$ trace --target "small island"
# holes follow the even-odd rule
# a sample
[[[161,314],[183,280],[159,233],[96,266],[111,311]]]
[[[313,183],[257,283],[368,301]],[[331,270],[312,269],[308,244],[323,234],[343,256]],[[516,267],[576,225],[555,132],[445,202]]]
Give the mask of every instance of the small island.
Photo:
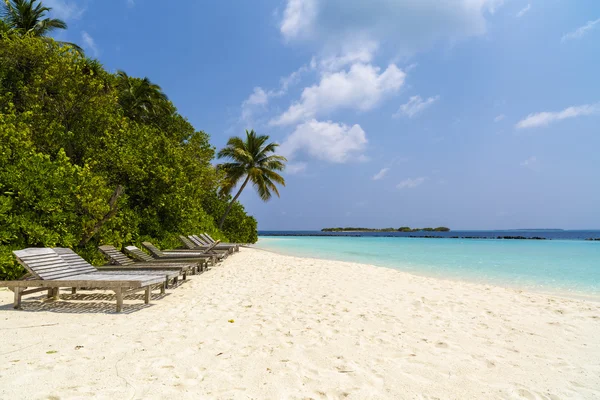
[[[420,231],[429,232],[449,232],[450,228],[445,227],[427,228],[412,228],[408,227],[392,228],[369,228],[347,227],[344,228],[340,227],[334,228],[324,228],[320,230],[323,232],[422,232]]]

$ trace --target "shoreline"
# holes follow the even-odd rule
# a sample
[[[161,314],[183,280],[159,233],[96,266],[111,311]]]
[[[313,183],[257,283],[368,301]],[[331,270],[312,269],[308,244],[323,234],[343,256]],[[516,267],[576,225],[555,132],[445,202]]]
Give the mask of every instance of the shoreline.
[[[588,301],[600,303],[600,294],[586,292],[584,291],[573,292],[556,289],[540,290],[530,287],[524,287],[496,282],[485,282],[473,280],[449,277],[438,274],[416,273],[412,271],[408,272],[398,267],[365,263],[360,261],[351,261],[332,258],[325,258],[294,254],[276,250],[259,247],[255,244],[246,246],[248,248],[272,253],[283,256],[312,259],[313,260],[326,262],[331,261],[358,264],[370,267],[389,269],[403,274],[407,274],[411,276],[427,278],[445,281],[478,285],[486,287],[496,287],[521,293],[526,292],[569,299]]]
[[[0,291],[0,398],[79,398],[88,396],[145,398],[153,396],[187,398],[228,399],[263,398],[317,399],[334,398],[358,399],[445,398],[475,399],[484,398],[568,398],[591,399],[600,397],[600,365],[596,362],[599,351],[600,307],[597,303],[490,286],[418,276],[401,271],[364,264],[283,255],[259,249],[242,247],[240,251],[206,273],[192,277],[148,306],[127,298],[123,315],[113,313],[112,295],[94,292],[72,294],[65,290],[60,301],[43,301],[44,296],[30,295],[23,302],[24,311],[12,311],[12,293]]]

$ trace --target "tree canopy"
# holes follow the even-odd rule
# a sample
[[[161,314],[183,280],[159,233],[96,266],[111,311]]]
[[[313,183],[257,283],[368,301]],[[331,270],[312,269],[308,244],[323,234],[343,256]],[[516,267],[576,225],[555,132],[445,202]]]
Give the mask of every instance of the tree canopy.
[[[223,193],[229,194],[236,185],[244,178],[242,185],[231,202],[232,205],[241,194],[248,182],[252,182],[260,197],[264,201],[268,201],[274,192],[279,198],[279,193],[276,183],[285,187],[285,179],[277,173],[285,169],[286,157],[274,154],[279,144],[272,142],[268,144],[269,136],[256,134],[256,132],[246,130],[246,138],[231,137],[226,146],[218,154],[218,158],[226,158],[231,161],[219,165],[219,169],[225,173],[225,179],[221,187]],[[223,225],[230,208],[228,207],[220,220],[219,227]]]
[[[176,234],[208,232],[216,238],[236,242],[256,242],[256,220],[246,214],[242,205],[231,201],[230,193],[218,191],[220,187],[228,184],[225,174],[211,165],[216,153],[207,133],[195,129],[177,110],[158,86],[147,78],[130,77],[124,72],[108,73],[100,63],[48,38],[39,38],[34,35],[3,35],[0,41],[0,279],[15,278],[22,273],[11,254],[14,249],[33,246],[70,246],[93,263],[102,261],[96,247],[100,244],[120,245],[150,239],[166,247],[178,245]],[[220,229],[216,226],[230,204],[230,216]]]

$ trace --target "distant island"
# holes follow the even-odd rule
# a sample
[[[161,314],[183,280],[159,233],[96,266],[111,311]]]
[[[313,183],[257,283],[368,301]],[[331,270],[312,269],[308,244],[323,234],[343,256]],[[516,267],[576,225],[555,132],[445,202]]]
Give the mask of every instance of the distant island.
[[[429,232],[449,232],[450,228],[445,227],[427,228],[412,228],[408,227],[392,228],[383,228],[379,229],[369,228],[347,227],[344,228],[340,227],[335,228],[324,228],[320,230],[323,232],[422,232],[420,231]]]

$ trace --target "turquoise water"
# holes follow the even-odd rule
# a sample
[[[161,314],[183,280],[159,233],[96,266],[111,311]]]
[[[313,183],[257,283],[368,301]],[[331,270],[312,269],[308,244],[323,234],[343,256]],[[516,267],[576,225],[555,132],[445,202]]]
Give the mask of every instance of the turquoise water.
[[[485,283],[548,292],[566,292],[600,296],[600,242],[565,240],[539,241],[527,240],[430,239],[373,237],[271,237],[260,237],[256,247],[291,255],[356,262],[393,268],[414,274]]]

